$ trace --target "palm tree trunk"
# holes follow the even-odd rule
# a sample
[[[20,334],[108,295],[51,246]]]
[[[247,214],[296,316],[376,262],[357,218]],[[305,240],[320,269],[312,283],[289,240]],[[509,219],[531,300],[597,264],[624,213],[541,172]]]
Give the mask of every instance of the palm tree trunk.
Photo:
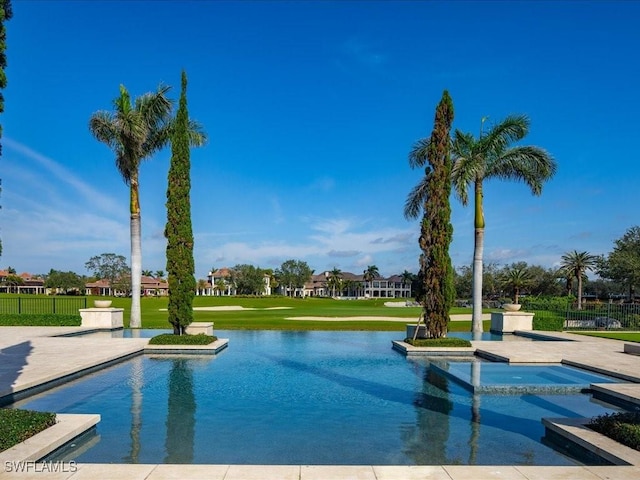
[[[582,309],[582,276],[580,272],[577,276],[578,283],[577,292],[577,309],[580,310]]]
[[[130,221],[131,237],[131,283],[132,295],[130,319],[130,328],[141,328],[141,308],[140,301],[141,279],[142,256],[141,251],[141,219],[139,201],[137,175],[132,175],[131,182],[131,217]]]
[[[482,314],[482,295],[483,265],[484,228],[476,228],[475,231],[474,257],[473,264],[473,290],[472,295],[473,299],[472,304],[472,332],[473,340],[480,340],[483,331]]]
[[[472,334],[473,340],[480,340],[483,331],[482,316],[482,290],[483,272],[484,220],[482,202],[483,197],[482,190],[482,183],[480,179],[476,179],[475,184],[475,227],[473,268],[472,315]]]

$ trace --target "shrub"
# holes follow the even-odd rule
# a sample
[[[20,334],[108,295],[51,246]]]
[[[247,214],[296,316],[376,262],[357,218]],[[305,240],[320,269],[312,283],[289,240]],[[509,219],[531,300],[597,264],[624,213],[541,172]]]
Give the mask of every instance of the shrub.
[[[405,342],[417,347],[471,347],[472,345],[470,341],[458,338],[452,337],[442,337],[444,338],[430,339],[418,339],[414,340],[411,338],[406,338]]]
[[[640,412],[618,412],[611,414],[607,414],[593,418],[587,425],[591,429],[598,432],[631,448],[640,451]]]
[[[218,339],[214,336],[208,336],[204,334],[190,335],[161,334],[163,335],[158,335],[150,339],[149,344],[152,345],[207,345],[212,343]]]
[[[527,297],[522,298],[521,302],[524,310],[530,311],[541,310],[548,310],[556,312],[566,312],[572,298],[570,297],[531,297],[527,296]]]
[[[81,326],[81,318],[79,314],[2,314],[0,317],[0,326]]]
[[[0,451],[4,451],[55,424],[56,422],[56,417],[55,413],[39,412],[28,410],[6,409],[0,409]]]
[[[534,330],[547,331],[562,331],[564,327],[564,323],[565,321],[564,316],[560,316],[551,312],[535,312],[532,325]]]

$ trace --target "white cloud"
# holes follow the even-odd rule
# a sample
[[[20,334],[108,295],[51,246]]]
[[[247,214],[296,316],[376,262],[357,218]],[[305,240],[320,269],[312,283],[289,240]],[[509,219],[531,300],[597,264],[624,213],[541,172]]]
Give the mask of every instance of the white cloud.
[[[5,156],[13,154],[17,154],[35,162],[46,170],[43,175],[38,175],[43,180],[48,181],[49,177],[47,173],[52,175],[60,182],[71,188],[76,194],[80,195],[81,199],[93,208],[102,210],[106,213],[120,213],[121,207],[113,198],[101,192],[88,183],[84,182],[58,162],[6,136],[3,140],[3,144],[9,151],[5,152]],[[31,179],[38,178],[32,172],[28,174]]]

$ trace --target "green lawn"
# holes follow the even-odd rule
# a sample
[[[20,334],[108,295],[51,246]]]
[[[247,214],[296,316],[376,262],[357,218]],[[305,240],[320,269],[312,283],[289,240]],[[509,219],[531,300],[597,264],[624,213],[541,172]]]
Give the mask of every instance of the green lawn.
[[[329,298],[292,298],[275,296],[271,297],[207,297],[199,296],[194,298],[194,321],[213,321],[215,330],[238,329],[321,330],[360,330],[405,331],[405,323],[415,323],[421,311],[421,307],[385,307],[384,302],[395,301],[405,302],[399,299],[337,300]],[[141,302],[143,328],[160,329],[171,329],[167,319],[167,310],[168,297],[142,297]],[[109,298],[113,301],[112,306],[124,309],[124,324],[128,328],[131,298]],[[361,321],[339,319],[346,317],[371,317],[399,317],[406,318],[406,322],[369,320]],[[456,321],[449,324],[449,331],[470,331],[471,321]],[[199,311],[197,307],[218,307],[221,306],[240,306],[245,310],[219,311]],[[289,317],[324,317],[333,321],[303,320],[290,320]],[[451,314],[471,314],[471,308],[452,308]],[[93,307],[93,301],[104,297],[87,297],[87,307]],[[17,324],[7,317],[6,325]],[[486,321],[483,326],[488,331],[490,322]],[[53,297],[37,296],[50,299]],[[72,297],[55,297],[61,299]],[[8,297],[13,295],[1,294]]]
[[[223,311],[194,311],[194,321],[214,321],[214,329],[271,329],[294,330],[366,330],[405,331],[405,322],[377,321],[334,321],[288,320],[287,317],[325,317],[333,319],[341,317],[366,316],[393,317],[407,317],[407,323],[416,322],[421,310],[419,307],[385,307],[384,303],[393,299],[347,300],[337,300],[326,298],[248,297],[200,297],[194,297],[194,307],[241,306],[247,310]],[[142,320],[143,328],[170,328],[167,318],[167,298],[149,298],[141,298]],[[113,306],[124,308],[125,326],[128,326],[130,298],[113,298]],[[450,331],[470,331],[470,322],[456,322],[449,323]],[[450,313],[470,313],[472,309],[454,308]],[[94,298],[90,298],[91,305]]]
[[[611,332],[607,331],[599,332],[585,332],[573,331],[570,333],[574,333],[584,335],[600,337],[609,338],[613,339],[640,343],[640,332]]]

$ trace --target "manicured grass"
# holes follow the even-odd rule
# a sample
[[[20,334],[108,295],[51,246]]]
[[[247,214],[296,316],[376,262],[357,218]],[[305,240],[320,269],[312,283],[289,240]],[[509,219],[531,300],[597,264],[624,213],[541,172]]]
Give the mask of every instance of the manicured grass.
[[[570,333],[573,333],[590,336],[600,337],[613,339],[640,343],[640,332],[612,332],[608,331],[596,332],[587,332],[573,331]]]
[[[446,337],[448,338],[430,339],[418,339],[414,340],[410,338],[405,339],[405,342],[417,347],[471,347],[472,345],[470,341],[458,338],[452,337]]]
[[[81,322],[81,318],[79,314],[75,315],[55,314],[5,314],[0,316],[0,326],[80,326]]]
[[[27,410],[5,409],[0,409],[0,451],[3,451],[17,444],[55,424],[56,422],[56,417],[55,413],[39,412]]]
[[[276,296],[270,297],[206,297],[200,296],[194,298],[194,321],[203,322],[214,322],[214,329],[245,329],[256,330],[261,329],[296,330],[364,330],[403,331],[405,327],[405,322],[378,321],[359,321],[347,320],[343,321],[289,320],[290,317],[324,317],[331,320],[335,320],[340,317],[365,316],[407,317],[407,324],[416,321],[420,313],[420,307],[385,307],[384,303],[393,299],[349,300],[337,300],[326,298],[292,298]],[[170,328],[167,318],[167,298],[148,298],[141,298],[142,322],[144,328]],[[114,298],[112,306],[125,309],[124,316],[126,327],[128,323],[130,304],[130,298]],[[224,306],[244,307],[244,310],[221,311],[207,311],[197,310],[198,307],[222,307]],[[470,309],[453,309],[451,313],[469,313]]]
[[[187,335],[161,334],[151,338],[148,344],[157,345],[208,345],[217,340],[217,337],[205,335],[206,334]]]
[[[405,331],[405,323],[416,323],[421,311],[420,307],[386,307],[383,303],[399,299],[337,300],[326,298],[292,298],[275,296],[271,297],[207,297],[199,296],[194,298],[194,321],[205,322],[214,322],[214,328],[218,330],[233,329],[270,330],[328,330],[351,331]],[[171,329],[167,316],[167,298],[143,297],[141,303],[143,328]],[[124,327],[128,327],[131,298],[110,298],[114,307],[123,308]],[[357,320],[340,320],[340,317],[355,317],[357,316],[404,317],[407,321]],[[449,322],[449,331],[470,331],[470,321]],[[221,306],[240,306],[245,310],[223,311],[200,311],[197,307],[218,307]],[[472,309],[456,307],[451,310],[452,314],[470,314]],[[290,317],[322,317],[328,320],[291,320]],[[78,326],[80,322],[78,318],[72,321],[68,320],[56,325]],[[21,317],[20,323],[3,323],[0,315],[0,325],[26,325],[26,317]],[[104,297],[88,297],[88,305],[92,305],[94,299],[104,299]],[[484,329],[488,330],[490,322],[486,321]]]

